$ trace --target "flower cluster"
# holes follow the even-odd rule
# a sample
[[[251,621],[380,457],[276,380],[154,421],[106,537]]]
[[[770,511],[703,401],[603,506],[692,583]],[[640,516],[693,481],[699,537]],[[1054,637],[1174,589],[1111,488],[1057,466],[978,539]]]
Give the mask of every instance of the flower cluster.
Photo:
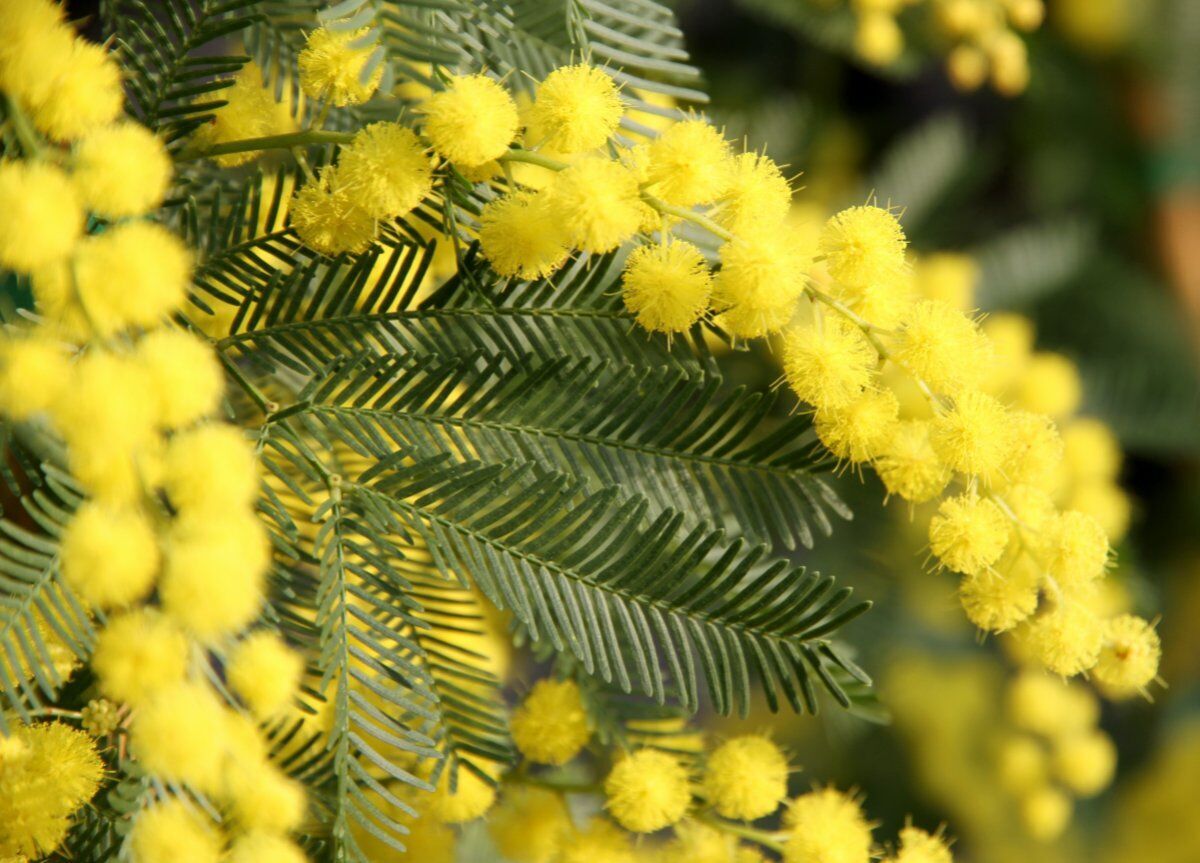
[[[184,303],[191,273],[190,253],[170,230],[149,218],[171,184],[172,163],[162,143],[149,130],[98,106],[122,103],[116,67],[105,51],[77,40],[53,3],[18,3],[18,14],[4,20],[4,69],[2,82],[18,124],[27,110],[33,127],[20,139],[26,158],[0,164],[0,265],[29,279],[36,305],[36,324],[6,331],[0,350],[0,411],[41,438],[61,437],[69,469],[85,495],[62,533],[59,557],[62,582],[89,608],[104,614],[90,665],[105,701],[77,717],[98,737],[116,730],[144,771],[166,782],[184,784],[218,802],[235,828],[230,860],[303,860],[285,835],[299,825],[306,807],[303,789],[270,763],[257,725],[290,704],[303,663],[273,632],[245,633],[259,615],[271,551],[255,510],[259,484],[255,453],[240,431],[216,419],[223,398],[224,372],[209,345],[171,320]],[[0,796],[24,789],[29,813],[4,819],[18,853],[50,852],[65,830],[65,816],[94,793],[100,772],[93,748],[64,725],[22,727],[3,743],[14,768],[3,772]],[[136,816],[131,841],[135,860],[218,860],[225,842],[186,797],[162,799]],[[51,90],[36,93],[13,70],[30,68],[26,51],[46,51],[63,41],[70,46]],[[62,813],[45,803],[19,766],[57,760],[63,769],[41,771],[77,783],[57,798]],[[212,684],[222,666],[232,696]]]

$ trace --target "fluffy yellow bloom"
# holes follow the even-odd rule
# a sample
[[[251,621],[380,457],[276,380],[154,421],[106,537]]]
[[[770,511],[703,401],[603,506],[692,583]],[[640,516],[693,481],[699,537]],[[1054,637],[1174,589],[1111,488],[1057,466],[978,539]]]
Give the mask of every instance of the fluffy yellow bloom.
[[[513,863],[551,863],[573,830],[571,819],[563,798],[557,793],[544,789],[518,786],[505,791],[501,803],[486,821],[489,834],[504,858]]]
[[[166,451],[163,485],[175,509],[190,513],[226,514],[249,506],[256,500],[259,488],[256,460],[253,448],[239,429],[231,425],[211,423],[174,435]]]
[[[1009,414],[1001,403],[992,397],[977,391],[969,390],[958,394],[953,409],[933,418],[930,434],[931,443],[941,459],[953,470],[969,475],[987,474],[999,469],[1008,454],[1012,438]]]
[[[750,152],[737,155],[732,159],[728,185],[719,201],[720,205],[714,215],[715,220],[738,236],[776,228],[787,218],[791,202],[791,187],[776,163],[765,155]]]
[[[232,845],[228,855],[223,859],[228,863],[306,863],[307,859],[301,848],[292,841],[277,835],[261,831],[254,831],[238,837]]]
[[[383,72],[383,64],[376,64],[364,81],[364,73],[375,47],[374,43],[362,44],[370,32],[369,28],[354,30],[333,30],[322,26],[308,35],[305,47],[296,59],[301,88],[306,95],[315,100],[328,102],[339,107],[360,104],[368,100],[378,88]]]
[[[745,735],[728,740],[711,753],[706,760],[703,782],[705,798],[723,817],[744,820],[755,820],[774,812],[787,793],[788,766],[786,757],[769,738],[758,735]]]
[[[249,636],[241,641],[230,656],[226,671],[230,686],[255,715],[265,719],[276,715],[290,704],[298,689],[304,669],[304,660],[278,636],[261,630]]]
[[[906,420],[897,425],[877,456],[875,469],[888,492],[914,503],[920,503],[933,499],[945,489],[951,477],[951,473],[939,459],[929,440],[929,422],[922,420]]]
[[[121,717],[117,705],[106,699],[91,699],[80,711],[81,728],[90,735],[97,738],[106,737],[116,732],[121,722]]]
[[[1063,428],[1064,459],[1071,476],[1078,480],[1114,480],[1121,469],[1122,455],[1119,444],[1110,429],[1100,421],[1092,418],[1078,418],[1066,424]]]
[[[690,780],[686,768],[673,756],[660,750],[646,748],[634,751],[621,758],[613,767],[605,781],[606,806],[613,818],[626,829],[638,833],[651,833],[675,823],[684,817],[691,802]]]
[[[67,66],[71,57],[74,39],[72,29],[63,22],[64,10],[58,4],[41,0],[9,0],[0,7],[0,89],[26,107],[41,104],[50,97],[56,80]]]
[[[1063,604],[1035,618],[1029,626],[1025,640],[1033,653],[1049,671],[1065,676],[1070,676],[1092,668],[1098,661],[1103,643],[1104,624],[1090,609],[1078,604]]]
[[[229,803],[233,815],[241,827],[248,830],[262,830],[277,834],[285,834],[298,829],[304,818],[307,804],[304,787],[284,774],[271,764],[260,760],[241,762],[231,758],[225,771],[223,796]]]
[[[571,680],[546,680],[537,682],[521,704],[513,713],[510,724],[514,742],[521,753],[530,761],[561,766],[576,756],[587,742],[591,734],[588,717],[577,684]]]
[[[785,863],[866,863],[870,860],[872,841],[871,829],[854,797],[832,788],[825,788],[810,792],[793,800],[785,813],[784,825],[790,833],[784,845],[783,856]]]
[[[168,860],[177,863],[217,863],[222,858],[220,837],[214,826],[195,807],[176,800],[169,800],[139,811],[134,821],[129,841],[134,863],[163,863]]]
[[[1117,750],[1111,739],[1101,731],[1095,730],[1083,734],[1068,736],[1056,741],[1052,757],[1053,767],[1056,777],[1076,795],[1087,797],[1096,795],[1111,783],[1117,763]]]
[[[316,251],[329,256],[335,256],[346,252],[356,254],[366,251],[376,239],[377,222],[368,211],[361,206],[355,191],[344,184],[337,172],[327,167],[322,170],[317,181],[308,183],[297,192],[290,207],[290,224],[303,242]]]
[[[10,718],[9,736],[0,736],[0,832],[0,854],[9,859],[42,858],[50,856],[66,836],[72,814],[95,795],[103,774],[103,765],[89,735],[61,723],[43,723],[32,725],[13,725]]]
[[[572,244],[588,252],[601,253],[612,251],[635,235],[647,217],[648,207],[641,201],[636,175],[620,162],[599,156],[589,156],[580,160],[558,174],[546,192],[553,217],[566,227]]]
[[[898,424],[899,404],[891,390],[865,391],[860,397],[842,407],[817,410],[815,428],[818,438],[838,458],[854,463],[870,462],[884,452]]]
[[[1018,484],[1047,488],[1053,485],[1061,464],[1063,452],[1062,440],[1053,422],[1045,415],[1022,411],[1013,411],[1010,415],[1010,426],[1012,435],[1009,452],[1000,470],[986,474],[983,478],[989,486],[1002,486],[1006,484]]]
[[[1080,734],[1094,727],[1099,717],[1099,706],[1094,695],[1080,684],[1067,682],[1040,671],[1026,670],[1017,676],[1010,685],[1006,697],[1006,707],[1010,718],[1019,727],[1052,739]]]
[[[946,252],[940,252],[922,256],[914,264],[914,285],[922,298],[943,303],[962,312],[966,312],[972,308],[975,287],[980,275],[979,266],[973,258],[965,254]]]
[[[720,247],[721,268],[716,277],[714,288],[714,304],[722,310],[721,324],[733,335],[740,338],[755,338],[777,332],[785,327],[794,315],[796,303],[803,291],[805,260],[790,238],[780,233],[767,232],[733,240]]]
[[[351,143],[340,151],[337,172],[339,184],[355,196],[360,206],[376,219],[389,219],[405,215],[417,207],[432,190],[432,165],[425,148],[412,130],[397,123],[380,122],[368,125],[356,133]]]
[[[1027,832],[1035,839],[1047,842],[1060,836],[1070,822],[1073,806],[1071,798],[1059,789],[1048,786],[1028,793],[1020,802],[1020,816]]]
[[[826,223],[821,233],[818,247],[825,260],[830,275],[850,291],[858,293],[873,285],[887,285],[902,278],[908,265],[905,257],[906,237],[896,217],[888,210],[875,206],[868,205],[848,208],[832,216]]]
[[[1035,30],[1040,27],[1045,17],[1046,9],[1043,0],[1006,0],[1005,7],[1009,20],[1016,29],[1028,32]]]
[[[64,348],[38,331],[4,342],[0,349],[0,409],[14,419],[22,420],[47,410],[56,402],[67,382],[71,370]]]
[[[1025,558],[1021,558],[998,572],[986,570],[964,578],[959,587],[960,602],[969,620],[981,630],[1000,633],[1008,631],[1029,617],[1036,609],[1038,603],[1039,571]]]
[[[663,863],[736,863],[741,863],[741,858],[734,856],[738,854],[737,840],[731,835],[707,824],[696,821],[683,821],[674,827],[675,838],[661,848],[661,852],[654,859]]]
[[[1046,748],[1038,739],[1024,734],[1013,734],[1005,737],[998,746],[996,757],[998,777],[1002,786],[1011,793],[1016,795],[1023,794],[1042,786],[1047,782],[1049,771],[1049,760]]]
[[[945,839],[939,835],[934,835],[916,827],[906,826],[900,830],[900,847],[894,856],[890,859],[890,863],[952,863],[953,858]]]
[[[224,517],[214,513],[177,523],[172,530],[166,552],[166,562],[160,586],[160,595],[164,608],[171,617],[201,639],[213,639],[245,627],[255,618],[261,605],[265,572],[269,559],[269,551],[262,526],[253,514],[230,514]]]
[[[97,676],[101,692],[111,699],[136,705],[143,703],[155,693],[182,681],[187,668],[188,644],[184,635],[168,618],[155,610],[138,609],[112,618],[99,635],[91,661],[91,667]]]
[[[530,142],[535,145],[541,145],[556,153],[573,154],[601,147],[617,129],[624,112],[617,85],[605,71],[585,63],[555,69],[538,85],[535,100],[528,113],[529,125],[539,132],[539,139]]]
[[[202,684],[186,682],[174,685],[157,693],[138,709],[132,721],[130,732],[130,750],[147,771],[165,780],[184,782],[208,794],[219,789],[223,775],[223,753],[226,740],[226,724],[225,710],[214,693]]]
[[[180,239],[163,226],[145,221],[130,221],[112,227],[80,244],[74,262],[74,271],[79,295],[86,308],[90,322],[100,330],[99,336],[109,335],[129,325],[152,327],[183,304],[191,274],[191,254]]]
[[[160,556],[154,531],[144,516],[136,510],[93,501],[82,504],[63,533],[60,555],[63,577],[85,602],[102,608],[125,605],[143,598],[151,589],[159,566]]]
[[[518,191],[496,199],[483,208],[480,218],[479,238],[483,252],[497,273],[529,280],[543,278],[558,270],[566,261],[570,252],[564,227],[556,217],[544,193]]]
[[[1045,526],[1039,543],[1043,561],[1049,573],[1062,588],[1072,590],[1088,585],[1102,577],[1108,560],[1109,548],[1108,540],[1099,524],[1094,518],[1075,511],[1066,511],[1053,519]]]
[[[554,858],[555,863],[635,863],[638,859],[628,835],[609,822],[597,817],[589,823],[586,829],[573,833],[563,841],[558,856]]]
[[[856,53],[867,62],[876,66],[886,66],[897,60],[904,51],[904,36],[894,16],[884,12],[870,12],[858,18],[854,38],[854,45]]]
[[[959,44],[952,49],[947,56],[946,69],[949,78],[954,87],[961,91],[968,92],[976,90],[981,87],[987,78],[988,64],[987,56],[977,47],[967,44]]]
[[[859,398],[871,381],[878,359],[878,354],[860,328],[839,316],[831,315],[791,329],[784,334],[782,364],[785,380],[800,399],[821,409],[834,409],[842,407]]]
[[[686,241],[669,239],[662,243],[639,246],[628,257],[622,279],[622,293],[625,307],[636,316],[637,322],[650,331],[681,334],[703,318],[707,312],[713,288],[713,280],[706,261],[699,249]]]
[[[986,48],[991,63],[992,85],[996,91],[1005,96],[1016,96],[1023,92],[1029,84],[1030,74],[1027,49],[1023,40],[1014,33],[1006,31],[997,32],[988,42]]]
[[[978,575],[986,571],[997,561],[1007,545],[1011,531],[1008,519],[993,501],[970,494],[964,494],[944,500],[930,522],[929,537],[931,550],[944,567],[969,575]]]
[[[1103,636],[1103,646],[1093,673],[1096,680],[1110,697],[1125,698],[1143,692],[1156,677],[1161,654],[1160,638],[1152,626],[1144,620],[1133,615],[1124,614],[1108,621],[1104,627]]]
[[[1015,485],[1004,490],[1003,499],[1015,516],[1018,523],[1024,530],[1041,531],[1058,515],[1058,511],[1049,495],[1041,489],[1027,485]]]
[[[1067,358],[1056,353],[1040,352],[1032,356],[1020,379],[1016,394],[1018,404],[1028,410],[1055,418],[1067,417],[1077,410],[1082,398],[1082,386],[1076,365]]]
[[[982,322],[981,329],[991,347],[992,361],[985,369],[982,385],[989,394],[1003,396],[1022,375],[1032,355],[1035,336],[1033,323],[1026,317],[1010,313],[991,314]]]
[[[162,143],[150,130],[134,122],[124,121],[94,130],[78,142],[74,151],[71,178],[83,202],[90,210],[109,218],[141,215],[157,207],[163,200],[172,176],[173,164]]]
[[[67,256],[81,235],[84,223],[84,215],[77,195],[67,176],[58,168],[47,162],[27,162],[7,161],[0,164],[0,266],[18,271],[29,272],[56,262]]]
[[[421,108],[425,116],[424,133],[438,154],[457,165],[469,168],[479,166],[503,156],[515,138],[520,124],[517,108],[511,96],[500,83],[482,74],[454,77],[445,90],[427,98]]]
[[[242,67],[230,85],[214,94],[227,103],[214,111],[212,119],[195,132],[196,145],[207,146],[287,133],[296,130],[296,123],[287,105],[276,101],[272,88],[266,87],[262,71],[253,61]],[[261,150],[214,156],[214,161],[225,167],[232,167],[252,161],[261,155]],[[211,100],[214,95],[206,94],[202,99]]]
[[[45,100],[31,106],[31,118],[35,126],[50,137],[60,140],[70,140],[80,137],[101,126],[114,122],[122,114],[124,97],[119,69],[107,49],[76,37],[65,66],[54,80],[53,87]]]
[[[651,184],[653,194],[670,204],[686,207],[713,202],[727,190],[732,174],[729,145],[718,130],[701,119],[688,119],[670,126],[647,146],[645,180]]]
[[[446,824],[464,823],[482,817],[496,802],[496,789],[466,766],[458,765],[456,771],[448,767],[442,771],[441,778],[427,805],[427,814],[437,821]],[[451,788],[452,773],[456,781]]]
[[[147,396],[153,401],[159,424],[165,428],[181,427],[215,411],[219,404],[224,385],[223,371],[211,348],[197,337],[179,329],[163,328],[149,333],[138,342],[135,358],[143,365],[150,388]]]
[[[940,301],[922,301],[913,306],[903,323],[895,350],[896,359],[918,377],[923,379],[936,391],[952,395],[977,384],[991,358],[988,343],[972,320],[952,306]]]
[[[1066,502],[1066,506],[1070,509],[1079,511],[1094,519],[1113,543],[1119,542],[1127,533],[1132,515],[1132,503],[1129,497],[1120,486],[1108,481],[1101,480],[1086,482],[1075,486]]]

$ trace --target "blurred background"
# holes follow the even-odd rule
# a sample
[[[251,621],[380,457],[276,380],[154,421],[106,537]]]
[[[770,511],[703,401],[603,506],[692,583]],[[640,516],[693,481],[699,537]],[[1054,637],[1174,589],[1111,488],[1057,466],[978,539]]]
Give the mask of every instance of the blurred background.
[[[1200,471],[1200,381],[1200,4],[1190,0],[1047,0],[1043,21],[1019,1],[1007,4],[1017,59],[974,49],[965,3],[814,0],[676,0],[693,61],[707,74],[712,116],[800,176],[795,218],[802,226],[871,196],[898,205],[914,250],[919,290],[978,309],[1007,334],[1021,316],[1031,322],[1036,342],[1006,354],[1018,396],[1057,416],[1063,430],[1101,420],[1119,439],[1121,460],[1079,443],[1066,493],[1074,506],[1091,510],[1120,541],[1111,604],[1162,620],[1164,682],[1150,701],[1106,702],[1084,683],[1068,688],[1026,672],[1003,638],[981,641],[957,607],[953,579],[927,573],[919,524],[902,501],[882,506],[883,487],[847,474],[834,481],[856,518],[801,557],[806,564],[836,574],[877,601],[846,635],[878,682],[887,726],[828,709],[817,719],[779,720],[775,729],[804,767],[797,788],[828,782],[862,788],[883,835],[894,835],[910,811],[919,825],[944,823],[957,840],[956,859],[981,862],[1200,862],[1200,628]],[[733,379],[768,386],[779,372],[766,352],[725,356],[726,370]],[[714,719],[718,734],[740,726]],[[1096,766],[1116,754],[1111,774]],[[896,30],[870,16],[882,10]]]

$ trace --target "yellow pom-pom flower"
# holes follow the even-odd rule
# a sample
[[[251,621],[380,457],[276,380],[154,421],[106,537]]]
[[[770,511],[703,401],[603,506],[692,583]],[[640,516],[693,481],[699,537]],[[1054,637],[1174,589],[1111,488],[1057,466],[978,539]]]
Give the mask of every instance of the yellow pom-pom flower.
[[[972,308],[975,288],[980,276],[979,266],[970,255],[948,252],[940,252],[923,256],[916,261],[914,268],[914,279],[917,292],[925,299],[943,303],[964,313]]]
[[[1074,590],[1087,585],[1103,577],[1109,553],[1109,544],[1104,532],[1096,520],[1080,512],[1068,511],[1059,515],[1044,526],[1040,543],[1043,561],[1050,576],[1054,578],[1061,589]]]
[[[1111,542],[1119,542],[1127,533],[1131,519],[1133,506],[1129,497],[1121,487],[1110,481],[1101,480],[1086,482],[1076,485],[1067,500],[1067,507],[1085,514],[1096,520]]]
[[[559,173],[546,193],[554,216],[565,226],[572,244],[590,253],[605,253],[613,250],[636,234],[646,218],[648,208],[641,199],[636,175],[629,168],[617,161],[598,156],[590,156],[582,159]]]
[[[699,249],[686,241],[670,239],[662,243],[639,246],[629,255],[622,279],[622,294],[625,306],[648,331],[670,333],[683,333],[703,318],[707,312],[713,288],[713,280],[706,261]]]
[[[1062,460],[1063,448],[1062,440],[1053,422],[1047,416],[1026,411],[1013,411],[1010,415],[1010,424],[1012,435],[1009,452],[1001,469],[983,476],[985,483],[994,487],[1010,484],[1019,484],[1048,489],[1054,484]]]
[[[941,301],[922,301],[913,306],[903,323],[895,350],[895,358],[915,375],[923,379],[936,391],[954,396],[963,389],[977,384],[990,358],[989,345],[973,321],[955,308]]]
[[[1099,717],[1099,706],[1095,696],[1079,683],[1069,683],[1040,671],[1027,670],[1020,673],[1009,686],[1006,698],[1008,715],[1018,727],[1051,739],[1077,735],[1094,727]]]
[[[1052,764],[1056,777],[1075,794],[1084,797],[1094,796],[1106,788],[1111,782],[1116,768],[1117,752],[1112,740],[1102,731],[1094,730],[1082,734],[1067,736],[1056,741],[1052,757]]]
[[[84,204],[91,210],[105,217],[114,218],[141,215],[157,207],[163,200],[172,176],[173,164],[160,139],[146,128],[134,122],[125,121],[96,129],[78,142],[73,153],[72,180]]]
[[[165,428],[181,427],[215,411],[219,404],[224,384],[223,370],[208,345],[189,333],[176,329],[158,329],[146,335],[137,345],[136,358],[143,365],[150,388],[147,396],[153,401],[159,424]]]
[[[339,184],[355,196],[360,206],[376,219],[389,219],[405,215],[414,209],[432,189],[432,167],[428,154],[416,134],[402,124],[381,122],[368,125],[356,133],[350,144],[341,150],[337,170]]]
[[[73,140],[117,119],[122,114],[124,97],[119,69],[107,49],[76,37],[66,64],[57,77],[46,100],[32,106],[31,118],[35,126],[50,137],[59,140]]]
[[[357,254],[366,251],[375,240],[377,233],[377,220],[360,205],[358,197],[353,190],[345,185],[336,171],[326,167],[321,172],[316,182],[309,182],[296,193],[290,208],[290,224],[303,242],[315,251],[331,256],[347,253]]]
[[[872,844],[871,829],[854,797],[832,788],[823,788],[794,799],[785,813],[784,824],[789,833],[783,851],[783,860],[788,863],[869,863]]]
[[[1009,413],[998,400],[979,391],[969,390],[960,394],[955,400],[954,408],[934,418],[931,425],[930,437],[933,447],[945,464],[954,470],[969,475],[982,475],[997,471],[1009,453],[1012,437]]]
[[[307,804],[304,787],[267,762],[260,760],[241,762],[231,757],[225,770],[223,795],[239,825],[248,830],[262,830],[277,834],[285,834],[299,828],[304,818]]]
[[[429,799],[427,810],[429,816],[444,824],[460,824],[480,818],[491,809],[496,800],[496,789],[469,768],[459,764],[456,770],[447,768],[442,771],[441,778],[434,793]]]
[[[1010,523],[1001,509],[993,501],[970,494],[964,494],[944,500],[930,523],[929,532],[930,548],[942,565],[952,570],[969,575],[977,575],[984,572],[997,561],[1007,545],[1011,532]]]
[[[1000,633],[1008,631],[1029,617],[1036,609],[1038,602],[1039,572],[1026,558],[1022,558],[998,572],[986,570],[964,578],[959,587],[959,599],[968,619],[982,631]]]
[[[951,477],[951,473],[939,459],[929,440],[929,422],[922,420],[905,420],[897,425],[876,458],[875,469],[889,494],[894,494],[913,503],[920,503],[933,499],[945,489]]]
[[[514,742],[521,753],[530,761],[560,766],[575,757],[587,742],[591,734],[588,718],[577,683],[570,680],[542,680],[535,685],[523,702],[513,713],[510,724]]]
[[[1116,698],[1125,698],[1143,692],[1156,677],[1161,654],[1161,646],[1159,636],[1148,622],[1136,616],[1125,614],[1108,621],[1103,630],[1103,646],[1093,672],[1094,677],[1107,694]]]
[[[538,85],[535,101],[529,111],[529,125],[537,129],[541,138],[530,143],[544,146],[556,153],[573,154],[601,147],[617,129],[624,111],[617,86],[611,77],[601,69],[584,63],[555,69]]]
[[[1073,810],[1073,804],[1070,796],[1056,788],[1047,786],[1028,793],[1021,801],[1019,809],[1022,823],[1030,836],[1039,841],[1048,842],[1060,836],[1069,824]]]
[[[606,806],[613,818],[626,829],[638,833],[650,833],[671,825],[683,818],[691,804],[691,787],[688,771],[675,757],[661,750],[647,748],[634,751],[617,761],[605,781]]]
[[[594,818],[584,830],[575,832],[564,840],[558,854],[554,859],[554,863],[636,863],[637,857],[628,834],[622,831],[610,822],[600,818]]]
[[[374,49],[374,44],[362,44],[369,33],[369,28],[354,30],[333,30],[322,26],[309,34],[304,48],[296,59],[301,88],[307,96],[315,100],[328,102],[339,107],[361,104],[369,99],[377,90],[383,74],[382,64],[376,64],[369,75],[364,75]]]
[[[16,726],[9,717],[9,729],[0,739],[0,855],[9,860],[44,859],[50,857],[66,837],[75,811],[95,795],[105,770],[91,738],[85,733],[58,722]]]
[[[304,659],[276,635],[263,631],[252,634],[239,643],[229,658],[226,677],[234,691],[257,717],[266,719],[276,715],[288,706],[297,692],[304,669]]]
[[[129,842],[133,863],[162,863],[169,860],[178,863],[218,863],[222,858],[221,839],[216,829],[195,807],[176,800],[171,800],[147,808],[138,813],[134,820]]]
[[[6,341],[0,348],[0,409],[14,419],[23,420],[50,409],[59,397],[68,380],[70,365],[64,348],[41,333],[31,334]]]
[[[980,327],[991,348],[992,361],[984,370],[981,386],[990,394],[1005,397],[1014,383],[1020,379],[1032,355],[1035,333],[1032,321],[1023,316],[1009,313],[990,314],[982,323]]]
[[[486,205],[481,213],[479,237],[482,250],[496,272],[501,275],[530,280],[546,277],[558,270],[566,261],[570,252],[564,227],[556,217],[545,194],[526,191],[518,191],[499,198]]]
[[[165,780],[184,782],[206,793],[219,789],[223,775],[223,753],[226,740],[226,722],[225,711],[215,694],[205,686],[195,683],[181,683],[161,691],[139,708],[132,722],[130,734],[131,751],[147,771]]]
[[[714,283],[714,304],[721,309],[721,324],[733,335],[740,338],[756,338],[780,331],[790,322],[795,312],[796,303],[803,291],[805,262],[791,239],[783,234],[767,232],[733,240],[720,247],[721,268]]]
[[[904,45],[903,33],[894,16],[885,12],[872,11],[859,17],[854,36],[854,45],[856,53],[865,61],[876,66],[886,66],[894,62],[903,53]]]
[[[707,757],[703,778],[705,800],[724,817],[743,820],[755,820],[773,813],[787,794],[788,765],[786,757],[770,739],[759,735],[747,735],[729,739]]]
[[[878,360],[877,352],[858,327],[838,316],[828,316],[810,323],[790,329],[784,334],[782,366],[785,380],[800,399],[820,409],[834,409],[842,407],[859,398],[870,382]]]
[[[192,262],[190,252],[178,237],[161,225],[144,221],[130,221],[114,226],[80,244],[73,263],[79,295],[85,305],[89,321],[100,330],[99,335],[109,335],[130,325],[153,327],[166,315],[182,306],[190,282]]]
[[[818,438],[837,458],[854,463],[870,462],[884,451],[898,423],[899,404],[891,390],[865,391],[860,397],[842,407],[817,410],[815,428]]]
[[[1059,354],[1045,352],[1033,354],[1020,379],[1016,394],[1017,403],[1027,410],[1056,418],[1062,418],[1072,415],[1078,408],[1082,398],[1082,386],[1077,368],[1071,360]]]
[[[1122,456],[1119,444],[1110,429],[1100,421],[1092,418],[1078,418],[1066,424],[1063,429],[1064,459],[1071,476],[1078,480],[1114,480],[1120,471]]]
[[[189,513],[207,513],[219,515],[239,510],[253,503],[258,494],[259,482],[254,451],[242,432],[234,426],[213,423],[173,436],[166,452],[163,483],[172,504],[176,509]]]
[[[753,232],[777,228],[787,217],[791,201],[791,187],[776,163],[765,155],[749,152],[735,156],[732,160],[727,187],[721,197],[714,217],[717,222],[737,235],[745,235]]]
[[[1072,603],[1061,605],[1042,614],[1030,623],[1024,641],[1047,670],[1063,676],[1070,676],[1092,668],[1098,661],[1104,641],[1104,624],[1090,609],[1080,604]]]
[[[201,147],[288,133],[295,130],[296,122],[286,104],[276,101],[273,90],[265,85],[262,70],[251,61],[242,68],[229,86],[221,90],[216,94],[227,103],[216,109],[211,120],[195,132],[195,143]],[[231,167],[247,163],[259,157],[263,151],[250,151],[213,156],[215,162],[224,167]],[[211,93],[200,98],[212,100]]]
[[[944,838],[916,827],[906,826],[899,831],[900,846],[895,855],[889,859],[889,863],[953,863],[952,854]]]
[[[233,843],[228,854],[224,859],[228,863],[306,863],[307,858],[300,847],[290,840],[278,835],[262,831],[252,831],[237,838]]]
[[[506,791],[500,804],[487,820],[488,832],[504,859],[516,863],[550,863],[555,860],[562,846],[573,830],[570,814],[561,795],[545,789],[526,787],[515,787]]]
[[[97,676],[101,692],[115,700],[136,705],[144,702],[158,692],[182,681],[187,668],[188,644],[184,635],[167,617],[154,610],[138,609],[112,618],[99,635],[90,664]]]
[[[482,74],[454,77],[444,91],[432,95],[423,103],[424,133],[438,154],[457,165],[469,168],[479,166],[497,159],[504,155],[515,138],[520,124],[517,107],[508,91],[498,82]]]
[[[62,574],[64,578],[84,601],[92,605],[105,608],[126,605],[142,598],[151,590],[159,567],[160,555],[154,531],[144,516],[136,510],[92,501],[86,503],[78,509],[63,534],[60,553]]]
[[[6,161],[0,164],[0,266],[28,273],[66,258],[83,231],[84,215],[77,194],[66,174],[50,163]]]
[[[888,210],[871,205],[848,208],[836,214],[827,221],[821,233],[818,246],[820,254],[824,255],[829,274],[851,292],[859,293],[874,285],[886,285],[901,279],[908,265],[905,255],[907,240],[897,218]]]
[[[30,107],[44,103],[51,95],[56,81],[66,68],[72,55],[74,40],[73,30],[64,23],[64,7],[46,0],[9,0],[0,9],[0,89],[23,106]]]
[[[718,130],[701,119],[689,119],[671,125],[657,138],[649,144],[646,153],[645,179],[651,186],[654,195],[673,205],[687,207],[716,201],[727,190],[732,174],[729,145]]]
[[[1046,783],[1049,775],[1049,759],[1046,747],[1043,742],[1029,735],[1019,733],[1007,735],[998,743],[996,754],[996,767],[1000,784],[1006,790],[1015,795],[1020,795],[1040,787]]]

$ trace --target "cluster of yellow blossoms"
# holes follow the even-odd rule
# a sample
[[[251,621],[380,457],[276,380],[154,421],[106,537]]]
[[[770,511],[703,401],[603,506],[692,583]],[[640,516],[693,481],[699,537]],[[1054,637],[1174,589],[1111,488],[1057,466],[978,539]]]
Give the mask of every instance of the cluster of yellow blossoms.
[[[287,863],[304,857],[285,835],[300,825],[306,806],[304,790],[270,763],[257,724],[289,706],[304,664],[273,632],[247,630],[260,613],[270,555],[268,540],[255,512],[259,481],[255,453],[240,431],[217,420],[225,373],[208,344],[171,321],[184,303],[191,272],[191,255],[176,235],[146,216],[160,205],[171,181],[172,162],[161,142],[144,127],[121,117],[120,73],[108,53],[77,38],[55,4],[40,1],[5,3],[0,22],[0,82],[25,158],[0,163],[0,266],[28,277],[36,303],[33,325],[9,329],[0,346],[0,408],[8,418],[63,438],[69,469],[86,495],[62,532],[59,559],[61,578],[103,623],[90,662],[100,699],[78,717],[86,729],[128,751],[148,774],[218,802],[236,828],[227,860]],[[101,769],[90,740],[64,725],[17,727],[1,744],[0,807],[14,854],[49,854],[63,837],[67,814],[94,794]],[[149,804],[136,818],[130,841],[135,861],[215,863],[225,852],[224,841],[189,795],[179,792]],[[46,779],[54,779],[61,794],[47,800]]]

